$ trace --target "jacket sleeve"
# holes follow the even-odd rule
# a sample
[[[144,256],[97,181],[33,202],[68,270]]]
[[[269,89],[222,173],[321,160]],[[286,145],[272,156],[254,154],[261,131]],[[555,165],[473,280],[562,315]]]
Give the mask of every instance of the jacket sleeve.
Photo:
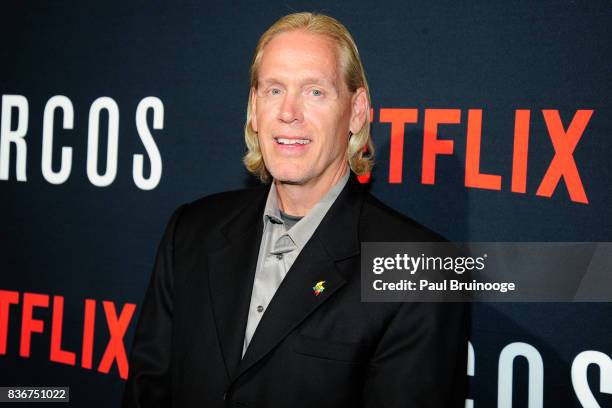
[[[172,336],[174,261],[174,240],[177,223],[184,205],[175,211],[168,224],[158,249],[154,267],[148,288],[146,292],[133,340],[129,363],[129,373],[123,396],[122,407],[127,408],[135,408],[166,407],[170,406],[171,394],[171,382],[170,373],[172,342]]]
[[[400,407],[423,408],[439,408],[464,407],[467,389],[467,351],[469,316],[469,304],[449,303],[403,303],[390,323],[380,341],[370,362],[363,392],[364,408],[391,408]]]

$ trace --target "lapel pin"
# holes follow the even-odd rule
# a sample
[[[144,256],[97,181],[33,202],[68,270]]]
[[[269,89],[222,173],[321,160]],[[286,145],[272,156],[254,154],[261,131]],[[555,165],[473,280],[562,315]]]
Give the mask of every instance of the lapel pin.
[[[318,281],[312,288],[314,292],[315,296],[319,296],[324,290],[325,289],[324,285],[325,281]]]

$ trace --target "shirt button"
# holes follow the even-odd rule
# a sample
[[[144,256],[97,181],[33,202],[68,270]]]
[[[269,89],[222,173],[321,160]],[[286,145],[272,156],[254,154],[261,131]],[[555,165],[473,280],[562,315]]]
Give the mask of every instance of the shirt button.
[[[276,257],[279,261],[280,260],[283,258],[283,254],[277,254]]]
[[[256,309],[259,313],[263,312],[264,308],[262,305],[258,305]]]

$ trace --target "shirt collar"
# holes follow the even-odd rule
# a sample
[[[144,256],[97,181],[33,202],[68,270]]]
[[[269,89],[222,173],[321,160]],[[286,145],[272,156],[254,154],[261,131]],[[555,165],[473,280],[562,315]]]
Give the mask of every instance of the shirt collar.
[[[325,195],[315,206],[309,210],[307,214],[288,231],[286,233],[296,245],[301,250],[313,234],[327,212],[337,198],[349,179],[350,173],[348,168],[345,174]],[[267,220],[276,224],[284,224],[281,218],[279,205],[276,187],[274,181],[269,191],[264,211],[263,219],[264,227]]]

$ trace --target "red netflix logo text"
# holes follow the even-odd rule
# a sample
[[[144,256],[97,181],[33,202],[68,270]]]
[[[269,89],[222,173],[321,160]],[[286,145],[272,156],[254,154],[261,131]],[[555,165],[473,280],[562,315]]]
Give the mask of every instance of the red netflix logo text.
[[[550,198],[563,179],[571,200],[580,203],[588,204],[588,199],[573,154],[576,147],[581,138],[594,111],[590,110],[577,110],[571,120],[563,122],[558,110],[542,110],[541,113],[554,149],[554,155],[551,159],[546,172],[540,181],[535,195]],[[423,113],[423,142],[421,180],[421,184],[435,184],[436,172],[436,162],[439,155],[454,155],[454,140],[438,139],[438,125],[459,125],[461,121],[461,109],[425,109]],[[482,128],[483,113],[481,109],[469,109],[467,113],[467,123],[464,186],[468,187],[501,191],[502,179],[500,175],[484,173],[480,171]],[[419,110],[406,108],[380,108],[379,113],[379,122],[391,124],[388,183],[397,184],[402,182],[405,125],[419,123]],[[530,128],[533,111],[520,109],[515,111],[513,152],[512,161],[510,190],[515,193],[526,193]],[[369,174],[359,177],[362,183],[369,182]],[[371,109],[370,122],[374,120],[374,111]]]
[[[49,360],[69,365],[76,365],[78,352],[62,349],[62,342],[64,307],[64,297],[25,292],[21,297],[19,292],[13,291],[0,290],[0,355],[5,355],[7,350],[7,338],[9,331],[9,307],[21,305],[21,327],[19,351],[19,355],[26,358],[30,357],[32,336],[50,331]],[[118,314],[114,303],[110,301],[102,301],[102,309],[110,337],[103,354],[95,369],[100,372],[108,374],[114,362],[116,362],[120,378],[126,379],[128,375],[128,362],[124,342],[124,337],[136,308],[135,304],[125,303]],[[82,346],[80,352],[80,367],[93,370],[94,335],[97,306],[97,300],[87,299],[84,301]],[[40,308],[51,308],[52,314],[50,330],[48,321],[36,319],[34,315],[35,310]]]

